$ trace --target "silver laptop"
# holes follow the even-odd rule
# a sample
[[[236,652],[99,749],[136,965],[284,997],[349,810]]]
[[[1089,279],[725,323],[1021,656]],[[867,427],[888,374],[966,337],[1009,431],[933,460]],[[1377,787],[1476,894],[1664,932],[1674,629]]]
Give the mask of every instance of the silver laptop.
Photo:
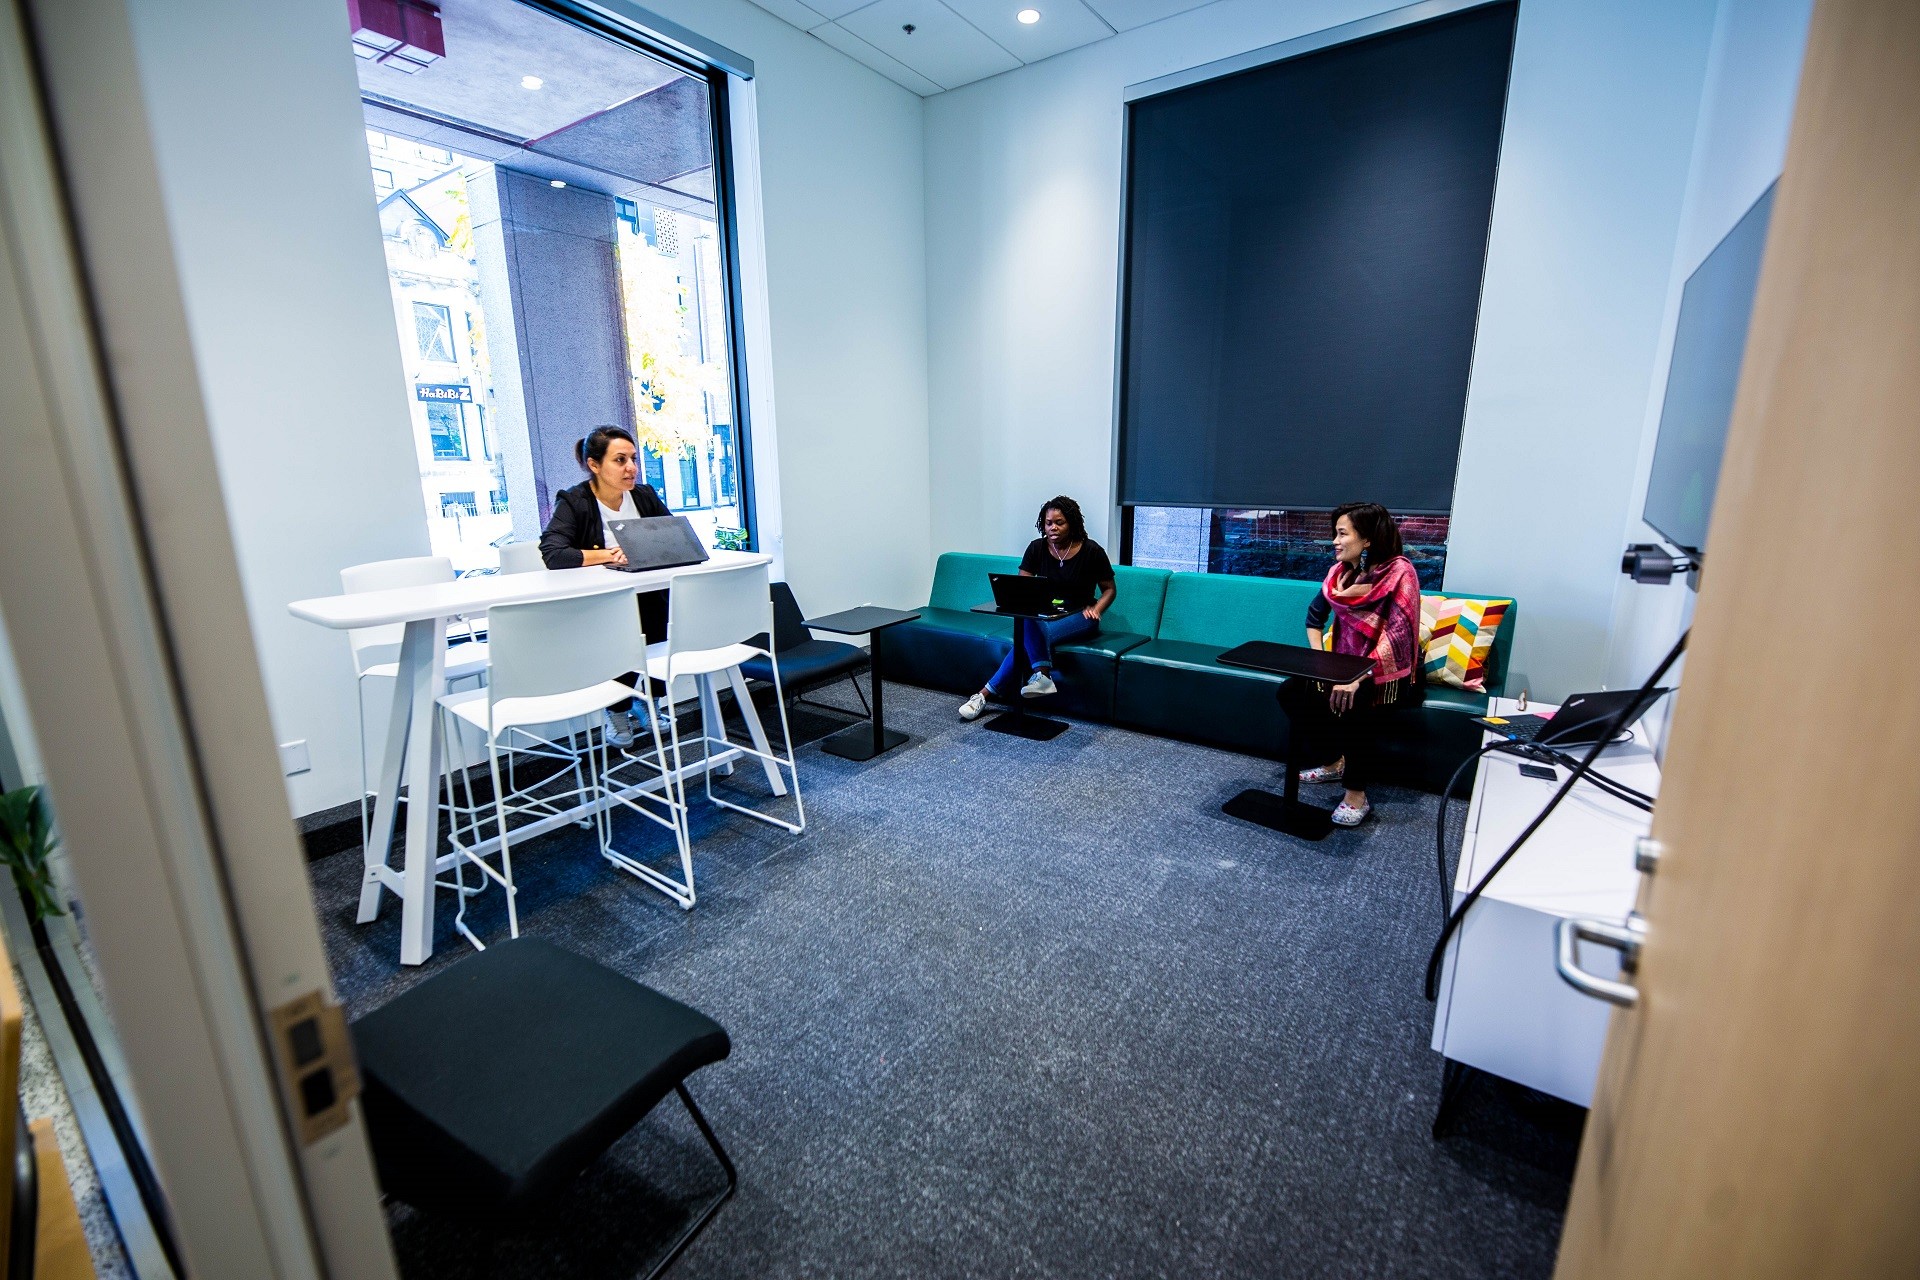
[[[632,572],[687,566],[707,561],[710,557],[686,518],[670,515],[610,521],[607,526],[626,558],[626,564],[606,566],[619,571]]]

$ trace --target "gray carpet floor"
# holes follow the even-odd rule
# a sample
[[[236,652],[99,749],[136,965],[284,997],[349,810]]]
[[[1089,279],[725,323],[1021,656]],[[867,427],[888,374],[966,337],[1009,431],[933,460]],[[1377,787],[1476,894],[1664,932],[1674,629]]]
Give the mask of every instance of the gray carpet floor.
[[[698,907],[686,914],[597,858],[584,833],[570,829],[514,849],[522,932],[563,943],[704,1010],[730,1030],[735,1052],[689,1083],[741,1171],[740,1191],[675,1266],[674,1277],[1547,1276],[1552,1268],[1583,1112],[1512,1085],[1478,1077],[1447,1140],[1428,1136],[1441,1081],[1420,977],[1439,914],[1431,855],[1436,797],[1380,789],[1374,822],[1313,845],[1223,817],[1218,805],[1244,787],[1276,784],[1275,766],[1253,758],[1092,724],[1037,744],[957,721],[954,697],[889,685],[888,721],[915,741],[866,765],[800,749],[808,828],[799,838],[705,806],[696,810]],[[515,1236],[451,1225],[390,1205],[392,1236],[407,1277],[640,1275],[720,1175],[671,1099],[584,1176],[549,1227]],[[397,903],[366,927],[353,923],[360,860],[355,849],[312,863],[314,891],[339,985],[353,1013],[363,1013],[469,954],[442,894],[433,961],[405,971],[397,964]],[[635,819],[622,821],[623,846],[665,858],[670,836]],[[469,910],[484,939],[507,936],[497,890]],[[512,1026],[478,1026],[448,1053],[481,1053]],[[738,796],[766,800],[765,778],[744,768],[727,784]]]

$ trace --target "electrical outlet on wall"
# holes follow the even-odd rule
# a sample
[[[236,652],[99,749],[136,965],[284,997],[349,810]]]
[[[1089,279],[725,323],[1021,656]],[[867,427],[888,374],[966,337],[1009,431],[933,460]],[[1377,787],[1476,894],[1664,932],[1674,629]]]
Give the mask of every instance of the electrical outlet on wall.
[[[284,774],[289,776],[311,770],[311,762],[307,741],[302,739],[280,744],[279,749]]]

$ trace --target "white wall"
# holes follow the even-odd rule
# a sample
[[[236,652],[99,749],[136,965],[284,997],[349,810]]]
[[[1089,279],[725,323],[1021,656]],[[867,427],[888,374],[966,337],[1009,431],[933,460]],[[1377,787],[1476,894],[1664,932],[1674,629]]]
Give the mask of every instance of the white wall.
[[[1681,295],[1687,279],[1765,189],[1782,172],[1812,0],[1721,0],[1678,240],[1670,273],[1660,345],[1647,405],[1632,496],[1620,543],[1658,542],[1658,535],[1639,518],[1652,462]],[[1668,586],[1641,585],[1621,577],[1618,583],[1607,679],[1611,687],[1639,685],[1691,621],[1695,593],[1678,582]]]
[[[1507,122],[1455,495],[1447,589],[1512,593],[1521,603],[1510,690],[1518,683],[1551,700],[1598,685],[1603,675],[1621,547],[1617,534],[1630,497],[1713,22],[1713,0],[1617,0],[1610,4],[1528,0],[1521,4]]]
[[[1542,696],[1592,684],[1603,668],[1619,550],[1616,543],[1633,478],[1712,25],[1713,0],[1523,0],[1457,494],[1447,589],[1511,592],[1521,600],[1515,671]],[[1395,6],[1330,0],[1284,6],[1228,0],[927,101],[930,394],[933,550],[1009,548],[1028,538],[1035,505],[1057,490],[1083,497],[1094,536],[1113,541],[1105,502],[1110,492],[1124,86],[1323,29]]]
[[[307,739],[314,768],[288,780],[293,812],[306,814],[350,801],[358,789],[352,673],[343,637],[290,618],[287,601],[336,592],[341,566],[427,551],[424,510],[342,4],[261,5],[241,0],[133,0],[138,52],[171,229],[278,740]],[[669,0],[648,7],[755,59],[781,474],[755,478],[783,495],[785,563],[805,607],[818,613],[867,600],[910,601],[924,592],[928,571],[923,184],[920,99],[743,0]]]
[[[248,0],[131,0],[137,53],[165,202],[163,209],[184,284],[186,308],[276,735],[308,741],[314,768],[287,780],[294,813],[345,803],[358,791],[352,673],[344,637],[291,618],[287,601],[339,592],[339,569],[358,562],[428,552],[423,503],[368,165],[343,4],[262,5]]]

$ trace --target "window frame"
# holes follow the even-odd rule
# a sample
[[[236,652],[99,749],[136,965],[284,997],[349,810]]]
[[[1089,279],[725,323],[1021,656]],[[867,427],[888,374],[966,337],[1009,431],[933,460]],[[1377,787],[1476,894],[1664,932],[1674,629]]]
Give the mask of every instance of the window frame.
[[[639,51],[707,84],[710,104],[709,119],[714,175],[715,221],[719,242],[732,421],[737,499],[746,550],[759,550],[757,487],[751,463],[753,457],[744,297],[735,188],[729,72],[752,79],[753,63],[728,50],[713,46],[675,24],[647,15],[654,31],[599,6],[575,0],[519,0],[528,7]]]
[[[447,304],[412,298],[410,302],[414,314],[416,347],[418,357],[423,363],[459,365],[457,345],[452,320],[452,308]],[[420,327],[421,312],[423,308],[438,312],[444,326],[448,356],[444,359],[438,358],[428,352]]]

